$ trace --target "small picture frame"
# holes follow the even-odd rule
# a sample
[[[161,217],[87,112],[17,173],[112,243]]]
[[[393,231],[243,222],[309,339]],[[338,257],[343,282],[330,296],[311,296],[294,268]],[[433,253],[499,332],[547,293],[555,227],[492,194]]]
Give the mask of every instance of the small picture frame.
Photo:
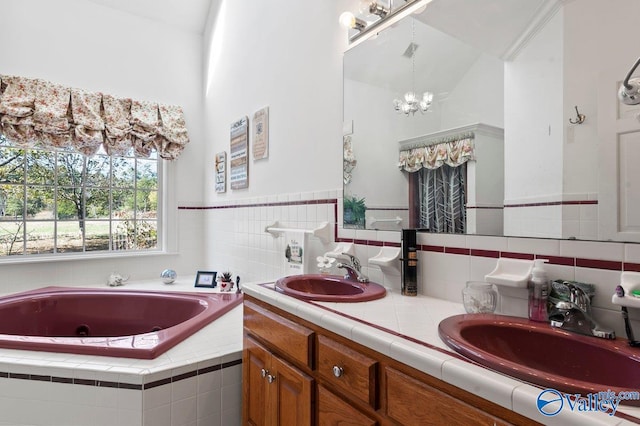
[[[195,283],[195,287],[211,288],[215,288],[217,284],[216,281],[217,271],[198,271],[196,276]]]

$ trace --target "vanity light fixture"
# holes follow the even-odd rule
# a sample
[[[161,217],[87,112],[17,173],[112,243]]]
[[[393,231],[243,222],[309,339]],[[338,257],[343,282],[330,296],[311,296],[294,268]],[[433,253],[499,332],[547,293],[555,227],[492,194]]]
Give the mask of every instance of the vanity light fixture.
[[[389,13],[390,9],[380,4],[375,0],[361,0],[360,12],[364,14],[371,14],[376,15],[380,17],[380,19],[384,19],[387,15]]]
[[[412,84],[412,90],[405,93],[403,99],[394,99],[393,104],[396,112],[405,114],[407,116],[410,114],[415,114],[418,110],[422,113],[426,113],[429,109],[433,100],[433,93],[427,91],[423,93],[422,98],[417,98],[415,91],[415,53],[419,46],[414,43],[415,35],[415,18],[412,18],[412,40],[405,52],[403,54],[404,57],[410,57],[412,62],[411,68]]]
[[[618,91],[618,97],[621,102],[627,105],[635,105],[640,104],[640,78],[635,78],[631,79],[631,76],[636,69],[640,63],[640,58],[638,58],[626,76]]]
[[[349,38],[350,48],[377,34],[407,16],[413,13],[421,12],[433,0],[410,0],[398,1],[399,5],[396,6],[394,1],[387,0],[388,6],[382,4],[377,0],[360,0],[360,15],[366,17],[366,20],[357,17],[350,11],[343,12],[340,16],[339,21],[344,27],[357,30],[355,33],[350,33]]]

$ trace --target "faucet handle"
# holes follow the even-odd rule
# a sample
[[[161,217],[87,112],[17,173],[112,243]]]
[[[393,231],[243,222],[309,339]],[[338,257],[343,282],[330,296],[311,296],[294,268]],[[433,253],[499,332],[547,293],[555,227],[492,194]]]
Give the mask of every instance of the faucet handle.
[[[576,285],[571,283],[566,283],[569,290],[570,297],[570,301],[576,305],[581,309],[586,312],[590,309],[590,301],[589,297],[583,289]]]
[[[352,255],[348,253],[343,253],[341,254],[349,258],[350,261],[352,266],[359,272],[361,271],[361,264],[358,258],[354,255]]]

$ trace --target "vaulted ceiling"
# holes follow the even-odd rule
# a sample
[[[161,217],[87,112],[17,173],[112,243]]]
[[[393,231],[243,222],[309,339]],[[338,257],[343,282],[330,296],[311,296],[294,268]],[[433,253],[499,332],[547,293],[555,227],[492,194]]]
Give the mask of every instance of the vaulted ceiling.
[[[88,0],[94,3],[159,22],[181,30],[199,33],[203,32],[209,10],[212,4],[217,4],[222,0]]]

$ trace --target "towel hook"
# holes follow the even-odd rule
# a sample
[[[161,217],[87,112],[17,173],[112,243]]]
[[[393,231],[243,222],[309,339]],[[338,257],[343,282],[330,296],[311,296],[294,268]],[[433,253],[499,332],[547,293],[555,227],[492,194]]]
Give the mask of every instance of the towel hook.
[[[577,106],[575,106],[576,116],[577,116],[575,121],[571,119],[569,119],[569,122],[572,124],[581,124],[585,121],[586,117],[584,114],[580,114]]]

